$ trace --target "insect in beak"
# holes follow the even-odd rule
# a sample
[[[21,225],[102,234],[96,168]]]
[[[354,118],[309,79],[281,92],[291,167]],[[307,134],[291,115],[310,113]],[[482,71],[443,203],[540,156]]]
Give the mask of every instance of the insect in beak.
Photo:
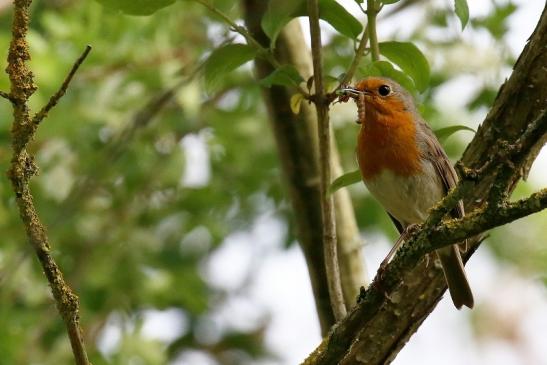
[[[370,92],[366,90],[362,91],[351,87],[344,87],[335,92],[339,95],[338,102],[348,102],[349,98],[353,98],[357,105],[358,109],[358,117],[357,124],[362,124],[366,117],[365,112],[365,96],[370,96]]]

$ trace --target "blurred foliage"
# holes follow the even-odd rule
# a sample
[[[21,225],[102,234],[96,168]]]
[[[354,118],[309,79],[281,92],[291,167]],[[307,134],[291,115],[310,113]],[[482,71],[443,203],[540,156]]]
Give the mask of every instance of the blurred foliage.
[[[488,30],[491,35],[496,39],[500,39],[505,36],[508,30],[507,23],[507,19],[510,15],[514,13],[517,8],[515,4],[510,1],[506,3],[495,3],[494,7],[494,11],[487,15],[483,17],[477,18],[473,21],[473,25],[477,27],[483,27]]]
[[[239,327],[219,323],[216,313],[242,289],[232,291],[216,286],[205,273],[204,266],[229,234],[249,230],[258,216],[270,212],[290,229],[281,235],[285,245],[295,242],[293,223],[280,178],[278,158],[267,124],[267,113],[249,63],[233,71],[238,64],[209,80],[215,87],[206,89],[201,65],[214,49],[240,40],[225,24],[192,1],[179,1],[148,16],[132,17],[93,1],[46,0],[34,3],[30,36],[32,67],[39,88],[30,103],[38,109],[59,86],[73,62],[88,43],[94,48],[65,96],[41,126],[33,146],[42,173],[31,182],[37,206],[48,230],[54,254],[69,282],[80,296],[82,323],[93,364],[164,364],[197,352],[205,354],[220,364],[243,364],[276,357],[263,344],[267,319]],[[0,187],[0,229],[3,237],[0,254],[0,364],[71,364],[69,343],[40,268],[26,240],[5,174]],[[399,41],[418,43],[432,67],[429,87],[419,98],[422,113],[435,129],[461,123],[475,128],[495,95],[500,79],[489,79],[474,89],[467,105],[480,114],[453,114],[443,110],[435,100],[438,91],[462,75],[493,70],[487,59],[473,70],[457,68],[458,54],[446,52],[454,48],[479,53],[478,46],[461,38],[452,26],[453,10],[424,4],[421,23]],[[538,238],[547,235],[537,216],[526,220],[526,230],[499,229],[493,247],[499,256],[537,272],[546,272],[547,258]],[[360,185],[351,186],[359,227],[396,235],[389,219]],[[325,73],[337,78],[350,64],[356,41],[330,28],[325,47]],[[353,105],[334,106],[332,117],[346,172],[355,170]],[[170,313],[184,323],[168,341],[145,335],[146,312]],[[507,16],[516,9],[510,6],[496,6],[489,16],[471,20],[466,31],[473,27],[484,28],[504,47]],[[0,169],[6,172],[10,157],[10,104],[0,99]],[[5,61],[10,38],[11,8],[0,6],[0,58]],[[471,133],[462,133],[446,142],[447,152],[455,159],[460,155]],[[242,18],[233,0],[214,0],[214,4],[234,19]],[[497,69],[508,66],[514,56],[502,55]],[[10,89],[6,75],[0,77],[0,90]],[[525,195],[533,189],[523,183],[517,193]],[[135,2],[122,1],[133,14]],[[290,82],[300,79],[289,69]],[[284,78],[264,83],[289,83]],[[170,4],[171,0],[162,0],[157,8]],[[444,32],[440,40],[434,31]],[[196,149],[203,152],[196,159]]]

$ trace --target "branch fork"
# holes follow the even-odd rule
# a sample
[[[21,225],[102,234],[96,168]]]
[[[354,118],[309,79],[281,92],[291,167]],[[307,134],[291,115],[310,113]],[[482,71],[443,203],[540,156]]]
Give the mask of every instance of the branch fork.
[[[38,171],[33,157],[27,150],[28,143],[32,140],[39,124],[65,93],[75,73],[90,51],[89,45],[76,62],[58,91],[50,98],[48,103],[37,113],[31,118],[28,100],[36,89],[33,79],[33,75],[27,64],[30,57],[26,40],[30,20],[29,11],[31,0],[15,0],[12,30],[12,38],[8,54],[8,66],[6,70],[11,83],[10,93],[0,92],[0,96],[10,101],[13,107],[12,144],[13,154],[8,174],[15,196],[21,219],[24,225],[28,240],[35,252],[50,286],[58,310],[66,326],[75,360],[76,365],[89,365],[88,359],[79,322],[79,307],[78,298],[64,280],[63,275],[50,252],[50,246],[45,227],[40,220],[34,204],[34,200],[29,187],[29,181]]]

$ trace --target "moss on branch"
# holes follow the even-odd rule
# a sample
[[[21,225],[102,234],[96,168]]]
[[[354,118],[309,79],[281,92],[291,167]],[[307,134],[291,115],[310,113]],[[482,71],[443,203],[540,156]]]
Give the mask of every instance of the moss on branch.
[[[11,87],[9,94],[2,93],[2,96],[9,100],[13,107],[12,144],[13,154],[8,175],[15,194],[17,206],[29,241],[34,250],[49,283],[58,310],[64,322],[68,332],[76,364],[81,365],[89,364],[79,325],[79,307],[78,298],[64,280],[63,275],[50,253],[50,246],[46,230],[41,222],[37,213],[29,186],[29,180],[39,171],[31,154],[27,151],[27,147],[34,137],[38,124],[33,122],[28,105],[28,100],[36,89],[32,73],[27,64],[30,58],[26,36],[28,31],[30,18],[29,11],[31,0],[15,0],[12,30],[12,38],[8,54],[8,65],[6,71],[10,79]],[[69,82],[83,58],[82,58],[73,70],[59,91],[52,98],[53,103],[49,103],[43,108],[39,120],[43,119],[47,113],[57,102],[65,92]]]

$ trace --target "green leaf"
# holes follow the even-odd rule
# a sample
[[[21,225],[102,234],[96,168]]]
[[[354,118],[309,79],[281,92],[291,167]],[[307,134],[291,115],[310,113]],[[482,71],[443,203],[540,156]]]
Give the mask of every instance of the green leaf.
[[[152,14],[158,10],[173,4],[176,0],[95,0],[98,2],[103,5],[103,6],[121,11],[126,14],[131,15],[143,16]]]
[[[328,23],[340,33],[350,38],[355,39],[360,35],[363,30],[361,23],[342,6],[334,0],[319,0],[319,16]]]
[[[261,21],[261,26],[264,32],[269,38],[272,45],[275,44],[277,37],[282,29],[291,19],[295,17],[298,9],[305,5],[303,0],[269,0],[268,7]]]
[[[270,74],[258,82],[263,86],[270,87],[273,85],[292,86],[297,86],[305,80],[302,77],[298,72],[294,66],[290,65],[284,65],[274,70],[271,74]]]
[[[211,54],[205,63],[204,68],[205,85],[208,90],[213,90],[221,83],[224,76],[228,73],[234,70],[243,64],[253,59],[256,55],[256,51],[253,47],[243,44],[229,44],[216,49]]]
[[[335,179],[331,184],[328,189],[328,194],[332,194],[338,190],[342,188],[362,181],[361,172],[357,170],[342,175]]]
[[[394,68],[390,62],[386,61],[375,61],[365,66],[360,68],[361,73],[365,76],[377,76],[386,77],[391,79],[397,82],[410,93],[416,95],[416,87],[413,80],[406,74]]]
[[[401,0],[379,0],[382,2],[380,3],[387,4],[393,4],[398,2]]]
[[[306,88],[307,86],[308,91],[311,91],[312,88],[314,83],[314,77],[313,75],[309,77],[306,83]]]
[[[277,37],[282,29],[291,19],[301,16],[308,16],[307,5],[303,0],[270,0],[267,10],[261,22],[262,29],[270,39],[272,45],[274,44]],[[342,6],[334,0],[319,0],[319,17],[328,23],[341,34],[353,39],[357,38],[363,30],[361,23]]]
[[[420,50],[413,44],[409,42],[401,42],[392,41],[388,42],[380,42],[379,46],[381,54],[400,67],[402,71],[412,78],[417,89],[422,92],[426,89],[429,83],[430,75],[430,68],[427,60]]]
[[[461,23],[462,29],[463,30],[468,22],[469,18],[469,10],[467,2],[467,0],[455,0],[455,12]]]
[[[464,130],[473,131],[471,132],[475,133],[477,132],[473,129],[469,127],[461,125],[457,125],[455,126],[451,126],[435,130],[434,133],[439,141],[442,142],[444,141],[453,134],[459,131]]]
[[[299,114],[301,106],[302,101],[304,100],[304,96],[302,94],[298,93],[293,95],[292,96],[290,99],[290,103],[291,111],[295,114]]]

